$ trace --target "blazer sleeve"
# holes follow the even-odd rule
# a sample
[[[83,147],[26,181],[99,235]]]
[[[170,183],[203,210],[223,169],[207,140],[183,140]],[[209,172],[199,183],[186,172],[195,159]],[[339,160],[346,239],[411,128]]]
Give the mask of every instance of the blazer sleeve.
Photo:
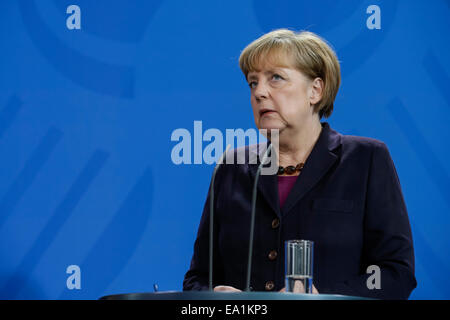
[[[196,239],[194,245],[194,250],[189,269],[186,273],[183,282],[183,291],[187,291],[192,290],[197,291],[209,289],[209,241],[210,219],[210,197],[211,185],[210,185],[200,221]],[[213,259],[213,287],[220,281],[222,273],[221,265],[218,261],[219,252],[218,254],[217,237],[218,233],[217,222],[219,213],[217,207],[220,182],[221,170],[216,173],[214,193],[214,222]]]
[[[374,147],[372,153],[372,161],[369,172],[365,207],[363,249],[361,271],[361,275],[335,284],[330,291],[340,294],[367,297],[381,299],[407,299],[417,284],[414,273],[414,255],[412,235],[406,207],[395,167],[385,143],[379,142]],[[372,281],[373,271],[365,272],[370,265],[378,266],[380,271],[380,288],[369,289],[367,281]]]

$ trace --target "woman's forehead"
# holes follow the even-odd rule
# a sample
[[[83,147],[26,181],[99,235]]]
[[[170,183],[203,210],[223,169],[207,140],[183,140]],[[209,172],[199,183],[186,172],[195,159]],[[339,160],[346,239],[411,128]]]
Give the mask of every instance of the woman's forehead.
[[[260,54],[255,57],[250,63],[249,68],[249,73],[254,72],[260,72],[265,70],[269,70],[277,68],[294,68],[294,61],[293,57],[288,54],[288,53],[281,50],[272,50],[272,51]]]

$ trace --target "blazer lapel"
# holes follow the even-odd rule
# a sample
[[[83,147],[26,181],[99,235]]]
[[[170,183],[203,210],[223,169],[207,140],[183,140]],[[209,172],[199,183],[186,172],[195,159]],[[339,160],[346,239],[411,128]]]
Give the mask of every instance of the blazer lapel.
[[[295,204],[303,198],[307,192],[311,190],[329,170],[333,164],[337,161],[338,157],[333,151],[335,149],[341,144],[340,134],[330,128],[327,122],[322,123],[323,128],[321,133],[303,168],[301,173],[289,194],[281,210],[282,215],[288,214]]]
[[[341,145],[340,134],[330,128],[328,123],[324,122],[322,125],[323,129],[305,164],[301,173],[289,194],[284,204],[282,209],[280,209],[278,190],[278,178],[277,174],[271,175],[260,175],[258,183],[258,189],[270,206],[279,217],[286,215],[298,201],[302,199],[306,193],[314,187],[337,160],[338,156],[332,151]],[[255,157],[261,159],[267,147],[267,144],[259,144],[251,147],[249,151],[249,160],[255,161],[250,163],[256,163]],[[257,161],[258,164],[249,164],[250,171],[253,182],[254,181],[259,162]]]

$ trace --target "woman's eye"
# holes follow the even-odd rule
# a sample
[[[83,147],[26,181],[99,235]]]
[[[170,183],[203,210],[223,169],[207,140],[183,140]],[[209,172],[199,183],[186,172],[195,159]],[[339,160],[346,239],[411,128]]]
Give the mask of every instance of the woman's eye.
[[[272,77],[272,79],[277,80],[283,80],[283,79],[280,75],[276,74],[275,73]]]
[[[254,88],[256,87],[256,83],[257,82],[253,81],[249,83],[249,87],[253,89]]]

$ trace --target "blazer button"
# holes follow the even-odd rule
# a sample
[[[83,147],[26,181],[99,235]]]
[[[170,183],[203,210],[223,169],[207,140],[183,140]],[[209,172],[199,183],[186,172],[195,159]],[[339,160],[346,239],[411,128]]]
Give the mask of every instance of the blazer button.
[[[272,224],[272,228],[275,229],[279,227],[280,221],[278,218],[274,218],[276,219],[273,219]]]
[[[271,250],[268,256],[269,260],[273,260],[272,261],[276,259],[277,255],[277,251],[276,250],[272,250],[272,252]]]
[[[274,289],[274,285],[275,286],[273,281],[267,281],[265,285],[265,289],[266,291],[270,291]]]

